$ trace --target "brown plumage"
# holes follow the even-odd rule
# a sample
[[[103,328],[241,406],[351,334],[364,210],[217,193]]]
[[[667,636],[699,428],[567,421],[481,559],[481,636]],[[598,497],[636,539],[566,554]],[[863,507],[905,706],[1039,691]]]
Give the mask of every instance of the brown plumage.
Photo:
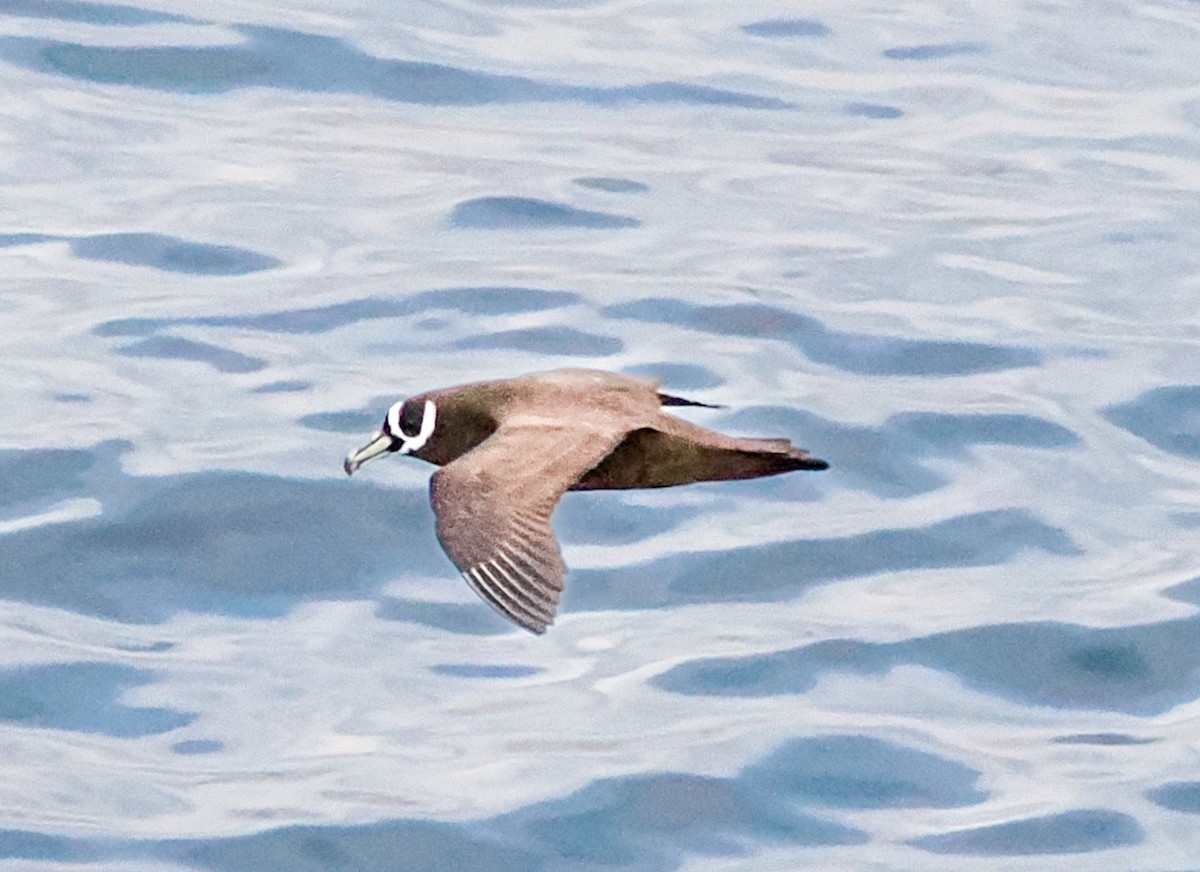
[[[390,451],[410,454],[442,467],[431,478],[431,498],[441,545],[471,587],[503,616],[538,634],[553,622],[566,570],[550,521],[556,503],[566,490],[657,488],[696,482],[756,478],[797,470],[821,470],[829,466],[783,439],[754,439],[725,436],[664,412],[663,406],[706,405],[657,392],[657,381],[594,370],[566,369],[425,392],[393,405],[373,441],[347,457],[344,466],[348,475],[371,458]]]

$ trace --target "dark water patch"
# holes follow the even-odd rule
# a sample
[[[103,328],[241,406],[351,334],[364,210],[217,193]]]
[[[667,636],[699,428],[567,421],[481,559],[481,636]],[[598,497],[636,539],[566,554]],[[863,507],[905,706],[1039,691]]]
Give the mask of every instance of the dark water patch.
[[[692,308],[691,321],[699,329],[719,335],[728,335],[745,337],[784,338],[809,334],[813,335],[822,334],[826,330],[817,319],[793,313],[783,309],[764,304],[728,304],[720,305],[696,306]]]
[[[535,872],[546,867],[535,852],[507,838],[493,838],[479,834],[479,825],[407,819],[360,825],[295,825],[246,836],[157,843],[153,852],[160,860],[213,872],[351,872],[398,869],[408,872]]]
[[[191,756],[218,753],[226,748],[224,743],[216,740],[204,740],[188,740],[177,742],[170,747],[174,753],[184,756]]]
[[[1164,595],[1170,598],[1200,606],[1200,576],[1188,581],[1172,586],[1163,591]]]
[[[1130,815],[1106,810],[1080,809],[1057,814],[923,837],[909,842],[912,846],[937,854],[984,856],[1024,856],[1085,853],[1140,844],[1146,838],[1142,827]]]
[[[683,104],[764,110],[779,110],[793,108],[792,104],[777,98],[766,97],[687,83],[666,81],[604,89],[590,89],[586,100],[597,105],[620,105],[630,103],[669,104]]]
[[[322,412],[302,416],[297,422],[302,426],[316,431],[361,434],[377,429],[382,419],[383,415],[360,410],[348,411]]]
[[[175,323],[172,319],[144,318],[125,318],[108,320],[97,325],[91,332],[95,335],[105,337],[140,337],[151,336],[160,329]]]
[[[381,601],[375,616],[381,619],[414,624],[461,635],[484,636],[502,634],[515,631],[511,623],[498,616],[480,601],[467,604],[435,602],[389,598]],[[447,585],[460,584],[461,580],[452,572],[446,572]]]
[[[128,476],[119,467],[119,457],[110,452],[96,452],[108,470],[90,470],[81,482],[64,473],[56,492],[64,496],[99,496],[105,505],[102,516],[14,531],[0,538],[0,598],[33,603],[125,621],[159,621],[186,610],[255,617],[283,614],[302,601],[359,597],[372,594],[377,585],[401,572],[446,574],[448,584],[460,583],[437,544],[426,491],[383,489],[364,481],[283,479],[268,476],[223,472],[161,478]],[[330,457],[331,471],[338,469],[339,457]]]
[[[941,413],[904,413],[888,420],[898,431],[908,434],[932,446],[938,446],[946,453],[960,453],[968,447],[976,445],[1001,445],[1045,449],[1060,449],[1076,447],[1080,441],[1074,433],[1061,425],[1033,416],[1017,414],[982,414],[960,415]]]
[[[508,196],[492,196],[463,201],[453,207],[449,220],[451,225],[458,228],[515,230],[560,228],[599,229],[617,229],[641,226],[641,222],[634,218],[601,212],[581,209],[540,199]]]
[[[761,697],[776,694],[795,694],[807,692],[814,687],[820,675],[828,671],[853,672],[857,674],[879,675],[891,668],[895,661],[890,652],[878,646],[851,640],[831,640],[802,647],[749,656],[704,658],[684,662],[655,677],[650,683],[664,690],[685,695]]]
[[[702,570],[674,577],[669,588],[682,601],[712,602],[727,599],[729,590],[738,590],[735,599],[769,599],[784,591],[792,593],[817,581],[906,570],[991,565],[1006,562],[1027,549],[1062,555],[1079,553],[1065,532],[1045,524],[1023,509],[1006,509],[966,515],[918,528],[880,530],[837,539],[805,540],[736,549],[707,559]]]
[[[191,94],[213,94],[258,84],[265,85],[278,76],[269,53],[255,51],[253,45],[206,46],[128,47],[86,45],[60,41],[24,38],[7,38],[0,46],[0,53],[9,62],[45,74],[59,74],[77,80]]]
[[[153,677],[148,672],[114,664],[98,663],[72,663],[21,667],[0,672],[0,720],[29,727],[101,734],[119,738],[134,738],[166,732],[187,725],[195,719],[195,715],[164,708],[129,707],[116,701],[127,689],[149,684]]]
[[[245,373],[258,371],[266,367],[266,362],[259,358],[248,356],[235,351],[207,343],[171,336],[152,336],[118,348],[117,352],[125,356],[171,360],[191,361],[208,364],[218,371],[226,373]]]
[[[741,780],[755,783],[764,794],[776,794],[798,804],[854,809],[909,808],[941,808],[971,805],[984,801],[988,795],[975,787],[981,772],[941,757],[862,735],[832,735],[790,741],[744,773]]]
[[[516,77],[491,75],[441,65],[374,58],[335,38],[269,27],[243,26],[236,28],[244,41],[233,45],[146,47],[97,46],[49,40],[11,37],[0,44],[0,51],[9,62],[45,73],[58,73],[80,80],[194,94],[222,93],[246,87],[271,87],[315,93],[350,93],[421,105],[466,105],[544,99],[566,99],[570,89]]]
[[[871,375],[911,375],[929,377],[945,377],[1034,366],[1042,363],[1042,356],[1032,349],[1008,346],[999,346],[966,341],[930,341],[846,334],[830,333],[802,348],[811,359],[846,371]]]
[[[67,237],[34,233],[12,233],[8,234],[0,234],[0,248],[7,247],[14,247],[24,245],[39,244],[47,242],[55,242],[64,241]]]
[[[64,497],[76,495],[85,488],[84,477],[96,461],[96,453],[80,449],[35,449],[26,451],[14,450],[0,450],[0,509],[45,507],[50,503]]]
[[[0,829],[0,858],[40,861],[65,862],[86,860],[85,842],[31,831],[8,829]]]
[[[670,771],[598,779],[565,796],[542,800],[493,817],[457,822],[403,818],[362,825],[292,825],[243,836],[140,841],[135,849],[137,857],[205,870],[287,870],[291,872],[345,872],[402,867],[407,872],[528,872],[534,870],[637,869],[641,872],[672,872],[700,857],[752,858],[768,847],[860,845],[870,840],[866,832],[811,814],[809,807],[852,809],[962,807],[986,798],[975,786],[979,773],[956,762],[899,745],[857,735],[836,735],[788,741],[729,778]],[[1081,811],[1022,823],[1028,854],[1128,843],[1132,831],[1117,814]],[[957,832],[918,846],[931,850],[1004,853],[985,835],[969,842],[937,842],[963,836]],[[83,854],[88,841],[67,839],[45,843],[35,833],[28,844],[56,855]],[[0,838],[0,847],[23,844],[20,837]]]
[[[650,298],[608,307],[602,311],[606,316],[682,325],[707,333],[784,341],[796,347],[811,360],[852,373],[883,376],[895,375],[945,377],[1037,365],[1042,361],[1042,355],[1033,349],[962,341],[912,340],[896,337],[848,333],[829,330],[816,319],[764,304],[696,305],[673,299]]]
[[[889,105],[858,102],[852,102],[843,105],[843,113],[852,117],[861,117],[876,120],[891,120],[903,117],[904,111],[897,107]]]
[[[91,402],[92,398],[91,394],[76,392],[62,392],[53,394],[53,399],[57,402],[68,404],[77,404]]]
[[[1174,512],[1169,515],[1170,521],[1176,526],[1185,529],[1200,529],[1200,512]]]
[[[1057,744],[1106,746],[1126,746],[1152,744],[1158,739],[1138,737],[1122,733],[1083,733],[1055,737],[1052,741]]]
[[[71,253],[80,258],[149,267],[165,271],[195,275],[226,276],[242,275],[278,267],[282,262],[273,257],[238,247],[193,242],[165,235],[150,233],[115,233],[78,237],[29,233],[0,235],[0,248],[54,241],[69,242]],[[0,50],[5,40],[0,37]],[[131,323],[139,319],[127,319]]]
[[[624,346],[620,340],[613,337],[593,334],[562,326],[547,326],[511,330],[470,337],[456,343],[456,347],[462,349],[508,349],[544,355],[593,357],[614,355],[623,350]]]
[[[122,47],[92,45],[22,36],[0,38],[0,59],[43,74],[65,75],[75,80],[193,94],[217,94],[243,88],[274,88],[307,93],[343,93],[424,106],[471,106],[523,102],[573,101],[602,106],[649,102],[759,109],[781,109],[790,105],[778,99],[679,82],[659,82],[610,88],[565,85],[438,64],[375,57],[340,39],[279,28],[239,24],[235,29],[243,41],[228,45]]]
[[[438,674],[461,678],[484,679],[513,679],[529,677],[545,671],[535,667],[514,664],[504,665],[487,665],[464,663],[456,664],[438,664],[432,667],[432,671]]]
[[[792,599],[815,585],[839,579],[915,569],[934,569],[1002,564],[1026,550],[1040,550],[1051,554],[1074,555],[1079,550],[1063,530],[1045,524],[1023,509],[1007,509],[960,516],[923,527],[879,530],[839,538],[805,539],[707,552],[676,553],[644,564],[603,570],[580,570],[573,573],[562,598],[566,609],[638,609],[675,606],[688,603],[763,602]]]
[[[724,429],[742,433],[769,436],[786,436],[831,463],[838,486],[863,489],[885,498],[902,498],[934,490],[949,482],[949,476],[929,462],[947,458],[958,460],[970,457],[981,446],[1002,446],[1046,450],[1069,450],[1081,444],[1078,436],[1061,425],[1033,416],[1007,413],[985,414],[909,413],[892,416],[878,426],[845,425],[804,411],[777,407],[757,407],[734,412]]]
[[[250,392],[256,394],[293,393],[299,393],[307,391],[314,387],[313,383],[301,380],[280,380],[253,387]]]
[[[602,314],[607,317],[626,318],[661,325],[666,324],[689,325],[698,307],[685,301],[671,298],[644,298],[627,302],[611,305],[602,309]]]
[[[1200,616],[1186,619],[1132,627],[1094,628],[1050,622],[990,625],[932,635],[894,643],[867,643],[850,640],[831,640],[791,649],[747,657],[711,658],[683,663],[657,677],[653,683],[667,690],[688,695],[759,696],[802,693],[812,688],[823,674],[835,671],[879,676],[900,665],[916,665],[952,674],[974,689],[1026,704],[1071,709],[1117,711],[1137,715],[1155,715],[1197,698],[1200,686]]]
[[[180,318],[124,318],[103,322],[93,329],[94,334],[102,336],[149,336],[165,328],[178,325],[244,329],[298,335],[323,333],[363,321],[413,316],[431,312],[450,310],[473,315],[488,316],[550,310],[578,303],[578,295],[569,292],[519,287],[459,287],[432,290],[398,298],[366,298],[318,307],[286,310],[239,316],[207,316]]]
[[[649,186],[641,182],[621,178],[607,177],[582,177],[574,179],[575,184],[585,188],[599,190],[609,193],[643,193],[649,191]]]
[[[664,390],[701,390],[718,387],[725,381],[719,374],[705,367],[694,364],[662,362],[627,367],[624,371],[628,374],[657,379],[662,382]]]
[[[416,295],[410,299],[416,312],[452,310],[474,315],[487,316],[547,311],[576,304],[580,301],[579,295],[572,292],[521,287],[466,287],[431,290]]]
[[[1119,679],[1144,679],[1149,671],[1149,665],[1136,648],[1130,645],[1096,645],[1080,647],[1070,653],[1069,662],[1081,672]]]
[[[549,310],[577,303],[578,296],[568,292],[519,287],[459,287],[432,290],[395,298],[367,298],[321,307],[273,312],[246,316],[212,316],[194,319],[194,323],[205,326],[234,327],[275,333],[302,334],[322,333],[362,321],[414,316],[449,310],[471,315],[490,316]]]
[[[249,250],[232,246],[197,243],[159,234],[143,233],[112,233],[78,238],[71,241],[71,252],[81,258],[151,267],[159,270],[196,275],[223,276],[242,275],[278,267],[282,262],[273,257]]]
[[[771,38],[819,38],[827,36],[832,32],[827,26],[817,20],[798,18],[781,18],[764,20],[743,25],[741,30],[752,36]]]
[[[1109,421],[1168,453],[1192,459],[1200,459],[1200,385],[1174,385],[1150,390],[1126,403],[1109,407],[1102,412]]]
[[[6,0],[0,7],[0,15],[73,22],[104,26],[139,26],[161,23],[200,23],[188,17],[117,4],[75,2],[71,0]]]
[[[897,60],[935,60],[964,55],[974,55],[983,53],[987,47],[982,43],[974,42],[952,42],[895,47],[882,52],[886,58]]]
[[[1162,807],[1173,811],[1190,814],[1200,814],[1200,782],[1176,782],[1165,784],[1148,792],[1147,799]]]
[[[752,782],[679,773],[661,773],[601,780],[564,799],[550,801],[498,818],[495,824],[502,832],[517,827],[538,841],[543,856],[565,859],[573,869],[614,868],[657,870],[676,870],[685,856],[749,857],[752,845],[764,843],[813,846],[861,844],[868,840],[864,832],[797,811],[792,804]]]
[[[229,327],[295,335],[316,334],[328,332],[339,327],[363,321],[400,317],[414,313],[414,308],[411,302],[401,299],[365,298],[326,306],[271,312],[240,316],[209,316],[196,318],[181,322],[213,327]]]
[[[399,857],[405,872],[515,872],[607,868],[636,868],[641,872],[670,872],[694,856],[750,856],[756,843],[819,846],[861,844],[868,840],[866,833],[799,812],[775,797],[744,788],[735,780],[671,773],[600,780],[569,796],[538,803],[511,813],[477,821],[453,824],[409,819],[355,826],[291,826],[248,836],[155,843],[152,853],[157,859],[211,870],[287,870],[291,872],[345,872],[356,870],[395,868]]]

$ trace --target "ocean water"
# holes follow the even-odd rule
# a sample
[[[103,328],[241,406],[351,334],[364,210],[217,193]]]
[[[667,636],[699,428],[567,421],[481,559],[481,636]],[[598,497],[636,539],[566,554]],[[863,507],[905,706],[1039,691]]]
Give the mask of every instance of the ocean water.
[[[17,870],[490,870],[701,872],[814,869],[1200,869],[1200,3],[1192,2],[890,3],[318,2],[110,4],[62,0],[0,1],[0,670],[0,867]],[[678,412],[726,432],[791,438],[832,463],[824,473],[650,492],[568,494],[554,518],[571,572],[558,623],[540,639],[509,626],[474,597],[436,544],[423,463],[389,457],[347,481],[340,464],[398,398],[429,388],[562,366],[589,366],[663,378],[664,390],[726,407]]]

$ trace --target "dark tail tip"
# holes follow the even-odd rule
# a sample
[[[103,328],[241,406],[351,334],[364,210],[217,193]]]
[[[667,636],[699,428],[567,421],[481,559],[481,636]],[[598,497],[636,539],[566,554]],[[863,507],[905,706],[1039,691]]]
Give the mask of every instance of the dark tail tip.
[[[662,393],[657,393],[662,406],[684,406],[710,408],[716,409],[725,407],[719,405],[709,404]]]
[[[829,469],[829,463],[823,459],[817,458],[812,456],[802,449],[797,449],[793,448],[788,456],[790,463],[790,469],[797,470],[808,470],[817,471]]]

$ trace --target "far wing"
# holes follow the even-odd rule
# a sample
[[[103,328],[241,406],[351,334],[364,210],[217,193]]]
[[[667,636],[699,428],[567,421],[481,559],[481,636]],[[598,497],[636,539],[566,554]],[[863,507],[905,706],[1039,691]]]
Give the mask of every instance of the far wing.
[[[473,590],[503,616],[534,633],[542,634],[554,618],[566,569],[550,523],[551,514],[560,496],[611,451],[625,433],[585,422],[566,424],[560,419],[520,422],[503,426],[479,446],[436,472],[431,479],[431,500],[437,520],[437,535],[444,549]]]

